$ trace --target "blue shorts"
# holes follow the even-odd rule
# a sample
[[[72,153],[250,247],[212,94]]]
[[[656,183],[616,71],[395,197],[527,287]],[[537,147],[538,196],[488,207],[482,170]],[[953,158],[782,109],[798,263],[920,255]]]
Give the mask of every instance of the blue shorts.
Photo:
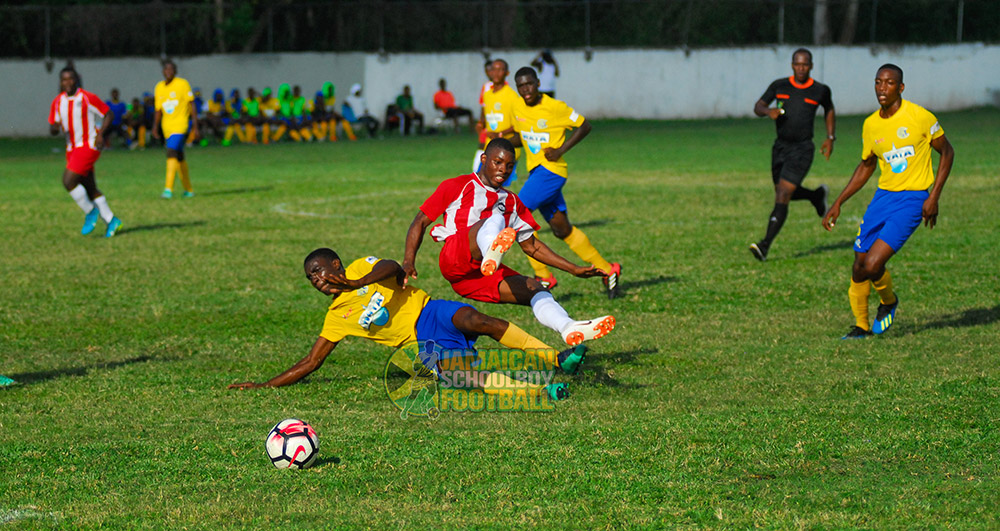
[[[517,195],[528,209],[532,211],[538,210],[547,222],[557,211],[566,212],[567,207],[561,191],[567,179],[550,171],[542,165],[538,165],[529,172],[529,176]]]
[[[902,191],[894,192],[878,189],[863,217],[854,246],[856,252],[867,253],[875,241],[880,239],[890,246],[897,253],[921,223],[923,202],[929,197],[928,191]]]
[[[417,322],[416,329],[417,340],[423,342],[432,340],[435,344],[444,349],[472,349],[478,335],[467,336],[454,325],[452,318],[459,309],[463,307],[474,308],[469,304],[451,301],[431,299],[422,310]]]
[[[179,152],[182,152],[186,142],[187,134],[173,134],[166,138],[165,144],[166,148]]]

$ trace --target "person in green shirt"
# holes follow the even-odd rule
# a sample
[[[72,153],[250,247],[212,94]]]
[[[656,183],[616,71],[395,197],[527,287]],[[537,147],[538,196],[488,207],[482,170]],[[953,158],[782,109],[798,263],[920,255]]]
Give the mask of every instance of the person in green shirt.
[[[409,135],[414,121],[417,123],[417,134],[423,134],[424,120],[423,114],[414,108],[413,100],[409,85],[404,85],[402,93],[396,99],[396,106],[403,119],[403,130],[405,135]]]

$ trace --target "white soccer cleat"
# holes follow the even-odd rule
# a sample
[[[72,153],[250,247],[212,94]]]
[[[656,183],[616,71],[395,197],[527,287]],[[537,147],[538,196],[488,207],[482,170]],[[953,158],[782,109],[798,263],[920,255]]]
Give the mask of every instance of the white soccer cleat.
[[[585,321],[576,321],[572,325],[562,332],[563,340],[570,346],[576,346],[584,341],[601,338],[605,336],[613,330],[616,322],[614,316],[608,315],[596,319]]]
[[[503,256],[512,246],[516,239],[516,232],[513,228],[507,227],[502,230],[495,238],[484,256],[481,265],[481,273],[485,276],[489,276],[493,275],[499,266]]]

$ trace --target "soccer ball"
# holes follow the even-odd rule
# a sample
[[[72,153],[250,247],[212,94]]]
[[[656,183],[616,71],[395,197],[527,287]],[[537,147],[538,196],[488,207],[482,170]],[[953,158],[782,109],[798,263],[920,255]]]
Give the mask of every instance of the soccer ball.
[[[283,420],[274,426],[268,435],[265,444],[265,451],[271,462],[276,468],[297,468],[302,469],[310,467],[314,462],[319,450],[318,437],[315,430],[307,423],[298,419],[291,418]]]

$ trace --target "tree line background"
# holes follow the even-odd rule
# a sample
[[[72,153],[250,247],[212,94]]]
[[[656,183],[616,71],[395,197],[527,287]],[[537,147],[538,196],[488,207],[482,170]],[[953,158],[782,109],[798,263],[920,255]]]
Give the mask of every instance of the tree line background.
[[[89,57],[195,55],[199,54],[304,51],[413,52],[518,48],[588,48],[607,47],[677,48],[779,44],[936,44],[971,41],[1000,42],[1000,0],[471,0],[267,1],[226,2],[219,0],[196,2],[153,1],[148,3],[62,0],[41,4],[8,0],[0,9],[0,57]]]

